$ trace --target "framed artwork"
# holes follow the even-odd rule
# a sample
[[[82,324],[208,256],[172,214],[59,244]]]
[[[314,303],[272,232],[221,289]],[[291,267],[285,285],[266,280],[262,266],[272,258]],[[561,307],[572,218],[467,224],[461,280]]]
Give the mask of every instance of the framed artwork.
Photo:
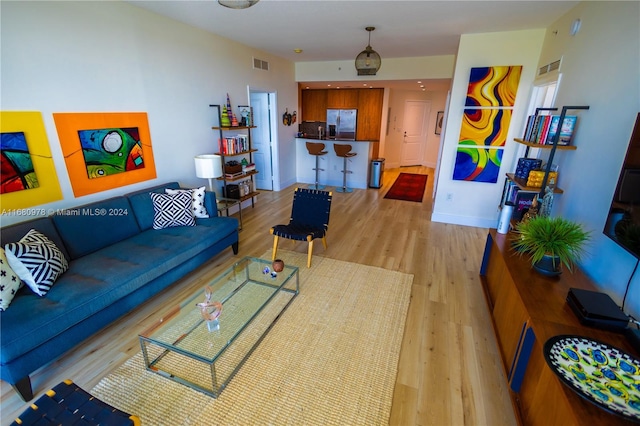
[[[437,114],[435,130],[435,134],[437,135],[441,135],[442,127],[443,123],[444,111],[438,111]]]
[[[470,144],[466,146],[458,146],[456,155],[453,176],[453,180],[459,180],[489,183],[496,183],[498,179],[499,171],[502,159],[503,149],[488,148],[480,147]]]
[[[53,115],[73,191],[76,197],[107,190],[155,178],[156,173],[148,122],[146,113],[124,112],[126,113],[54,113]]]
[[[44,204],[62,199],[62,195],[42,117],[41,112],[10,112],[2,111],[0,115],[0,150],[1,164],[0,201],[2,205],[2,210],[7,211],[26,208]]]
[[[522,70],[522,66],[493,66],[491,67],[485,67],[471,68],[467,94],[465,106],[478,107],[514,107],[516,95]]]
[[[485,146],[503,147],[506,143],[506,140],[512,115],[511,109],[494,109],[465,109],[463,115],[459,140],[459,144]]]
[[[28,189],[37,188],[39,184],[34,168],[27,144],[24,132],[1,132],[0,137],[1,170],[0,194]]]

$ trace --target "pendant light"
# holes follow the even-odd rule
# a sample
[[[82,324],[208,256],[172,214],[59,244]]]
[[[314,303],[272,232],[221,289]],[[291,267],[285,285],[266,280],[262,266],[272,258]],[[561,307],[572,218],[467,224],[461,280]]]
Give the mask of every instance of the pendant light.
[[[370,43],[370,39],[371,31],[375,30],[375,27],[367,27],[365,28],[369,33],[369,42],[367,46],[363,51],[359,53],[355,60],[355,66],[357,70],[358,75],[375,75],[380,68],[381,64],[381,58],[379,54],[371,48]]]
[[[260,0],[218,0],[218,3],[223,6],[234,9],[245,9],[250,7],[257,3]]]

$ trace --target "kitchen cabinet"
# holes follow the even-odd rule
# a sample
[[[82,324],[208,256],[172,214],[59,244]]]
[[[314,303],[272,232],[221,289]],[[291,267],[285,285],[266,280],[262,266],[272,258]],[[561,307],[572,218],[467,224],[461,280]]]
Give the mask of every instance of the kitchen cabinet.
[[[323,122],[326,121],[327,99],[327,90],[323,89],[309,89],[301,91],[301,121],[319,121]]]
[[[356,89],[331,89],[327,91],[327,108],[340,109],[353,109],[358,107],[358,99],[359,91]]]
[[[358,114],[356,132],[356,139],[361,140],[378,141],[380,136],[382,117],[382,109],[384,89],[379,89],[374,88],[370,89],[358,89],[358,105],[357,103]]]
[[[382,121],[382,109],[384,93],[384,88],[371,88],[369,89],[306,89],[301,91],[301,121],[317,121],[326,122],[326,109],[358,109],[358,114],[356,132],[356,140],[365,141],[379,141]]]
[[[566,297],[570,287],[597,291],[595,286],[577,267],[572,274],[567,272],[558,277],[546,277],[534,271],[529,260],[521,256],[511,248],[510,234],[499,234],[492,228],[488,235],[480,275],[499,350],[499,357],[519,424],[536,425],[561,424],[566,425],[589,424],[605,424],[609,425],[630,424],[629,422],[596,406],[580,396],[563,383],[548,366],[544,358],[543,347],[547,340],[557,335],[578,335],[604,342],[637,357],[637,353],[622,334],[596,329],[582,325],[566,302]]]

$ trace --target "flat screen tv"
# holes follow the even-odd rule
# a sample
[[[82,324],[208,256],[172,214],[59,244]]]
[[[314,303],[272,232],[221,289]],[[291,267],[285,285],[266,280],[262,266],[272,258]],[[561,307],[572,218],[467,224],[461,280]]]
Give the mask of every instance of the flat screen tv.
[[[608,216],[603,233],[640,260],[640,113],[638,113],[625,158],[611,204]]]

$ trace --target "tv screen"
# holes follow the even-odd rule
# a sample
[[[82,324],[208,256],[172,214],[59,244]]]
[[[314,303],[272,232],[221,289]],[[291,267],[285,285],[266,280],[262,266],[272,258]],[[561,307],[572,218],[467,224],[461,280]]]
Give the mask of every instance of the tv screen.
[[[611,204],[609,213],[603,233],[640,260],[640,113],[638,113],[625,158]]]

